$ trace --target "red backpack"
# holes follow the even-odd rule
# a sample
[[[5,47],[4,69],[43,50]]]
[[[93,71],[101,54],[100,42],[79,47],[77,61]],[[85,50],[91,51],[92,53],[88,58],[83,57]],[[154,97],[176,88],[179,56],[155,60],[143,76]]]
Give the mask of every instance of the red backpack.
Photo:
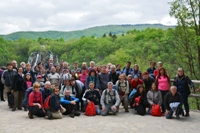
[[[139,97],[136,97],[133,105],[135,108],[136,105],[137,104],[135,103],[140,104],[141,100],[141,96],[137,96]]]
[[[88,116],[95,116],[96,114],[96,110],[95,106],[93,102],[90,102],[87,106],[85,111],[85,115]]]
[[[44,109],[47,110],[50,108],[50,101],[51,95],[50,95],[45,99],[44,104]]]
[[[162,116],[162,113],[159,105],[157,104],[156,104],[152,106],[152,116]]]

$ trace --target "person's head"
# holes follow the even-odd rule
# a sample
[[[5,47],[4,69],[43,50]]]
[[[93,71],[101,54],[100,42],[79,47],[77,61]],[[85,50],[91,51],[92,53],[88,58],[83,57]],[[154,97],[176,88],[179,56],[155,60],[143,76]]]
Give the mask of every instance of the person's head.
[[[88,63],[84,62],[82,63],[82,67],[86,67],[87,69],[87,64]]]
[[[40,70],[38,66],[35,66],[34,69],[34,71],[38,72]]]
[[[94,90],[95,85],[93,81],[91,81],[90,80],[89,85],[90,90]]]
[[[17,62],[18,61],[14,60],[10,63],[12,63],[13,67],[17,67],[18,65],[17,66]]]
[[[50,58],[49,61],[49,63],[53,63],[53,58]]]
[[[111,91],[113,88],[113,83],[112,82],[108,82],[107,85],[109,90]]]
[[[110,68],[112,73],[114,73],[116,70],[116,66],[115,65],[111,65],[111,67]]]
[[[51,84],[48,80],[47,82],[46,80],[44,88],[46,89],[50,89],[51,88]]]
[[[25,78],[28,82],[29,81],[31,80],[31,74],[30,73],[26,73]]]
[[[60,71],[58,70],[60,70],[60,65],[56,65],[56,70]]]
[[[55,95],[59,95],[59,91],[60,93],[59,88],[58,86],[57,86],[55,86],[52,90]]]
[[[93,69],[91,69],[89,73],[89,76],[96,76],[96,71]]]
[[[23,68],[20,66],[17,71],[18,71],[19,74],[22,74],[23,72]]]
[[[119,78],[122,82],[123,81],[126,79],[126,75],[123,73],[124,74],[120,74]]]
[[[74,68],[78,68],[78,63],[76,62],[74,62],[74,66],[73,64]]]
[[[128,68],[130,68],[131,64],[131,62],[129,61],[127,61],[126,66]]]
[[[40,85],[41,84],[37,82],[33,84],[33,89],[35,92],[39,92],[41,87]]]
[[[139,65],[138,64],[134,64],[133,69],[135,70],[133,71],[138,71],[139,69]]]
[[[144,91],[144,86],[140,84],[137,86],[137,90],[139,93],[143,93]]]
[[[102,71],[100,72],[104,73],[107,73],[107,69],[106,65],[103,65],[102,67]]]
[[[113,64],[109,63],[107,65],[107,69],[110,70],[111,69],[111,65]]]
[[[156,62],[155,61],[151,61],[150,63],[150,67],[153,68],[155,68],[156,64]]]
[[[101,72],[102,70],[102,66],[98,65],[100,66],[97,66],[96,70],[97,68],[97,72]]]
[[[63,62],[63,67],[68,68],[68,62]]]
[[[177,91],[177,87],[175,86],[171,86],[170,88],[170,92],[171,92],[173,96],[175,95]]]
[[[50,68],[55,66],[54,65],[53,63],[49,63],[49,68],[52,69]]]
[[[71,85],[75,85],[76,80],[72,77],[70,79],[70,83]]]
[[[36,78],[37,82],[39,82],[40,83],[42,79],[42,76],[40,75],[39,74]]]
[[[137,74],[136,73],[133,77],[136,82],[140,79],[139,78]]]
[[[55,67],[51,67],[51,73],[55,73],[56,71]]]
[[[142,74],[144,79],[148,79],[149,77],[149,73],[147,72],[143,72],[143,74]]]
[[[65,93],[66,96],[70,96],[70,90],[66,90]]]
[[[41,62],[40,62],[37,64],[40,69],[43,67],[43,63]]]
[[[76,75],[76,71],[75,70],[71,70],[71,75],[74,76]]]
[[[165,68],[161,67],[160,67],[159,71],[159,75],[165,76],[166,75],[167,75]]]
[[[158,89],[156,83],[154,83],[156,82],[152,83],[151,87],[152,91],[158,91]]]
[[[41,73],[44,74],[46,73],[46,70],[43,66],[41,69]]]
[[[184,76],[185,75],[184,72],[183,68],[178,68],[178,72],[177,70],[178,76]]]
[[[8,70],[12,70],[13,68],[13,67],[12,63],[7,63],[7,68]]]
[[[121,69],[121,65],[119,64],[117,64],[116,67],[116,69],[120,70]]]
[[[93,61],[90,62],[90,66],[91,68],[95,67],[95,62]]]
[[[1,66],[2,71],[3,70],[6,70],[6,66]]]
[[[127,79],[130,84],[133,78],[132,75],[129,75],[128,74]]]
[[[85,74],[86,72],[86,67],[84,65],[81,69],[81,73]]]
[[[160,60],[157,64],[157,67],[160,68],[161,68],[163,64],[162,63]]]
[[[67,86],[70,86],[70,79],[68,78],[64,80],[64,84]]]
[[[26,67],[26,63],[25,62],[21,62],[20,65],[23,69],[24,68]]]
[[[26,66],[26,70],[29,71],[31,70],[31,64],[27,63]]]

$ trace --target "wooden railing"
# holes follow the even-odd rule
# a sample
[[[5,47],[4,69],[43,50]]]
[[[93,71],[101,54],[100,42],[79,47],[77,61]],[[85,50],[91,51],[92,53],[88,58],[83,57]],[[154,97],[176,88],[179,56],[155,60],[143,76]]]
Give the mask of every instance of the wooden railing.
[[[192,89],[190,96],[189,94],[189,97],[195,98],[197,109],[200,110],[200,102],[197,100],[200,98],[200,94],[197,94],[195,90],[196,90],[195,87],[193,91]],[[200,84],[200,80],[193,80],[191,81],[195,84]],[[174,79],[170,79],[171,82],[174,82]]]

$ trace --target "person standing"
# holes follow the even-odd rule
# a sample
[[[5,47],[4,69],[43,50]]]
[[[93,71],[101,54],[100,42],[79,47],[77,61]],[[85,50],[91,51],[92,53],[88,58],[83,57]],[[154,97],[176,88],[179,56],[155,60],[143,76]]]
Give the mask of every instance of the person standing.
[[[189,111],[188,96],[189,96],[191,92],[190,93],[190,88],[193,89],[194,89],[194,84],[190,79],[189,77],[185,75],[184,70],[182,68],[178,68],[178,73],[174,80],[174,81],[173,85],[177,87],[177,92],[178,92],[182,95],[184,107],[186,112],[185,117],[189,117],[190,115],[189,116]]]
[[[13,70],[13,68],[12,63],[8,63],[7,66],[7,70],[4,71],[2,75],[1,80],[4,85],[4,89],[5,87],[4,92],[4,99],[7,100],[8,100],[8,98],[11,93],[11,89],[13,81],[14,76],[17,75],[17,71]],[[9,106],[11,106],[10,103]]]
[[[18,71],[18,74],[13,77],[13,83],[11,89],[12,94],[13,92],[14,98],[14,104],[12,110],[13,111],[15,111],[17,106],[18,110],[22,110],[22,102],[24,94],[23,86],[24,80],[23,68],[21,67],[19,67],[17,71]]]
[[[4,85],[1,80],[0,81],[0,93],[1,101],[5,101],[4,98],[3,94],[4,92]],[[3,65],[0,70],[0,79],[1,79],[3,73],[6,68],[7,67],[3,67]]]
[[[100,92],[102,92],[107,88],[107,84],[109,81],[109,76],[108,71],[105,65],[104,66],[103,64],[101,73],[98,74],[98,77],[100,86],[99,90],[100,88]]]
[[[51,72],[48,76],[48,78],[51,83],[51,84],[55,84],[56,86],[60,85],[60,76],[57,72],[56,74],[56,70],[54,66],[52,67],[51,68]]]

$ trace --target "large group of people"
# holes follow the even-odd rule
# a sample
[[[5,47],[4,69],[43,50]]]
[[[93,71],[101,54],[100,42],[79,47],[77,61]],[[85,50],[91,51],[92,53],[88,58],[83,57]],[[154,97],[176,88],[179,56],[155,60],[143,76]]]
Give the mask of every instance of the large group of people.
[[[110,63],[100,66],[96,66],[94,61],[91,61],[88,67],[84,61],[79,69],[77,61],[74,63],[72,68],[70,68],[68,63],[62,61],[58,64],[54,63],[52,58],[47,64],[43,64],[43,62],[39,62],[36,66],[32,67],[30,63],[21,62],[19,68],[16,60],[14,60],[6,66],[2,66],[0,70],[0,79],[1,77],[0,85],[1,101],[8,101],[8,105],[13,111],[20,110],[28,111],[28,115],[31,120],[35,114],[37,117],[47,117],[50,119],[59,119],[63,117],[63,115],[68,115],[73,118],[80,115],[80,112],[85,112],[86,107],[90,105],[91,102],[94,103],[96,114],[104,116],[118,113],[121,105],[128,114],[130,109],[135,109],[139,115],[152,114],[153,108],[154,105],[158,105],[163,116],[164,116],[168,119],[172,118],[174,112],[178,119],[180,114],[186,117],[190,116],[189,112],[188,97],[190,94],[190,89],[194,89],[194,84],[187,75],[186,76],[182,68],[178,68],[176,76],[171,86],[170,77],[161,62],[158,62],[156,67],[156,63],[153,61],[150,62],[150,66],[145,72],[141,72],[138,64],[134,64],[131,68],[131,62],[127,60],[125,67],[121,68],[121,64],[114,65]],[[181,105],[184,105],[185,112],[184,112]]]

